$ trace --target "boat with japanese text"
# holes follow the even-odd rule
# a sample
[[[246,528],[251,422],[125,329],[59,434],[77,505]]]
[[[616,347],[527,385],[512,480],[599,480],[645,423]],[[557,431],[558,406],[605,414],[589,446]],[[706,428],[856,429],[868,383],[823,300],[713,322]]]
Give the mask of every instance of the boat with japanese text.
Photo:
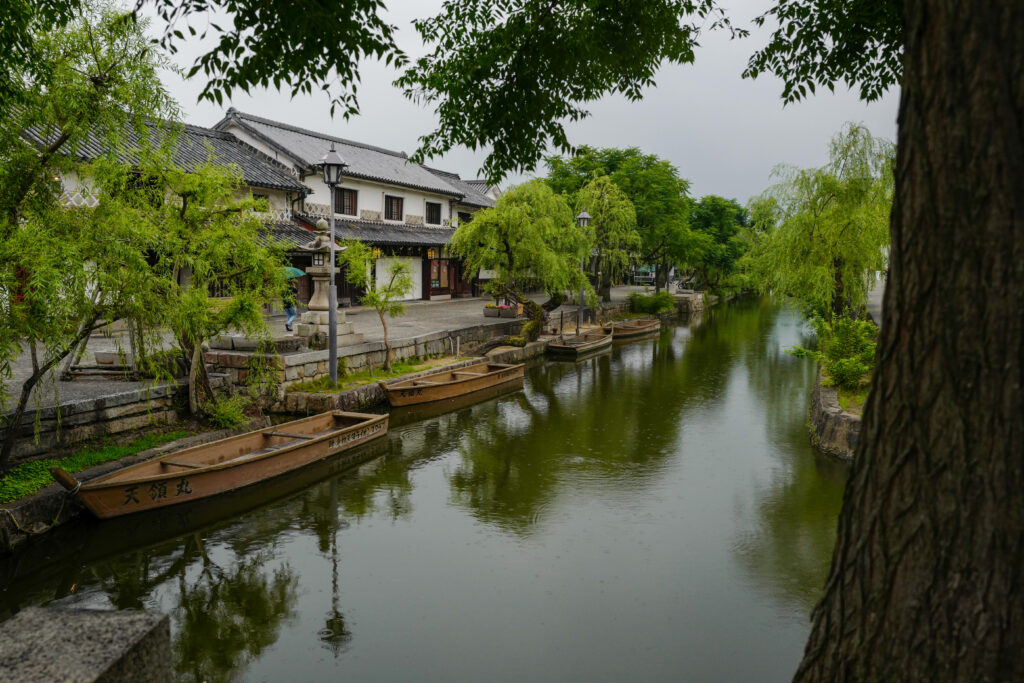
[[[273,426],[175,452],[124,468],[85,482],[79,481],[59,467],[50,468],[52,476],[97,517],[105,519],[201,499],[232,491],[273,478],[346,451],[385,435],[388,429],[388,415],[332,411]]]
[[[524,364],[506,364],[483,361],[475,364],[449,369],[411,379],[388,382],[379,382],[392,406],[401,406],[455,398],[507,383],[522,380],[524,373]]]

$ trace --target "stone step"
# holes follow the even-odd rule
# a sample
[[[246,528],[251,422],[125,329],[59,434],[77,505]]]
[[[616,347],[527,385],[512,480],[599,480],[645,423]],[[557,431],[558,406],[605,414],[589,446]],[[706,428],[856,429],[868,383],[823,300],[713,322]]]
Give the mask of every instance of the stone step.
[[[329,332],[329,326],[325,324],[301,323],[297,323],[294,328],[296,336],[303,337],[307,337],[311,336],[317,332],[322,332],[326,334]],[[337,333],[339,337],[352,335],[353,331],[353,324],[348,322],[337,324]]]

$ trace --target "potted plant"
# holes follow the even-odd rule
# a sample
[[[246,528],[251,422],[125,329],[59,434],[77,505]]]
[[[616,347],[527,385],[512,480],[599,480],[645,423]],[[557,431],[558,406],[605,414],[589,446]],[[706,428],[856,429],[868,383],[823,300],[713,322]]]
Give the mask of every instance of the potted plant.
[[[495,304],[486,304],[483,309],[485,317],[499,317],[500,314],[498,306]]]
[[[505,318],[513,318],[517,317],[518,313],[516,307],[509,305],[499,305],[498,308],[500,317]]]

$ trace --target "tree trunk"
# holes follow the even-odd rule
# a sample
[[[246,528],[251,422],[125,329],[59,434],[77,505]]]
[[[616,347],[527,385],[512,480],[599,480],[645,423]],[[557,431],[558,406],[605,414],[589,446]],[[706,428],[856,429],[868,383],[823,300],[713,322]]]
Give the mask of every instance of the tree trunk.
[[[390,371],[391,367],[391,359],[392,349],[389,340],[388,329],[385,316],[379,312],[379,316],[383,327],[383,342],[385,346],[385,356],[383,369],[386,371]]]
[[[892,227],[891,261],[875,375],[865,410],[860,442],[845,495],[831,569],[796,681],[1024,681],[1024,262],[1024,2],[1000,0],[954,3],[947,0],[909,0],[904,5],[905,56]]]
[[[58,352],[47,360],[43,365],[39,366],[37,360],[33,358],[34,369],[32,375],[25,380],[19,396],[19,401],[13,414],[6,422],[6,431],[0,451],[0,475],[4,475],[8,472],[10,464],[10,458],[20,425],[33,390],[35,386],[41,378],[76,348],[79,342],[93,330],[97,319],[94,318],[80,326],[78,333],[65,350]]]

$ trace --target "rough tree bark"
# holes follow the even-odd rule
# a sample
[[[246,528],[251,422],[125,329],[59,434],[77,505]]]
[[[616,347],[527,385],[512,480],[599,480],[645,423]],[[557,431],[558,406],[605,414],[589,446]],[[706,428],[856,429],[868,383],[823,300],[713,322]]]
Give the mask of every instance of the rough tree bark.
[[[846,491],[831,570],[796,681],[1024,681],[1024,321],[1024,2],[1000,0],[960,3],[949,0],[908,0],[904,6],[905,53],[892,231],[891,267],[885,299],[877,369],[865,410],[861,442]]]

